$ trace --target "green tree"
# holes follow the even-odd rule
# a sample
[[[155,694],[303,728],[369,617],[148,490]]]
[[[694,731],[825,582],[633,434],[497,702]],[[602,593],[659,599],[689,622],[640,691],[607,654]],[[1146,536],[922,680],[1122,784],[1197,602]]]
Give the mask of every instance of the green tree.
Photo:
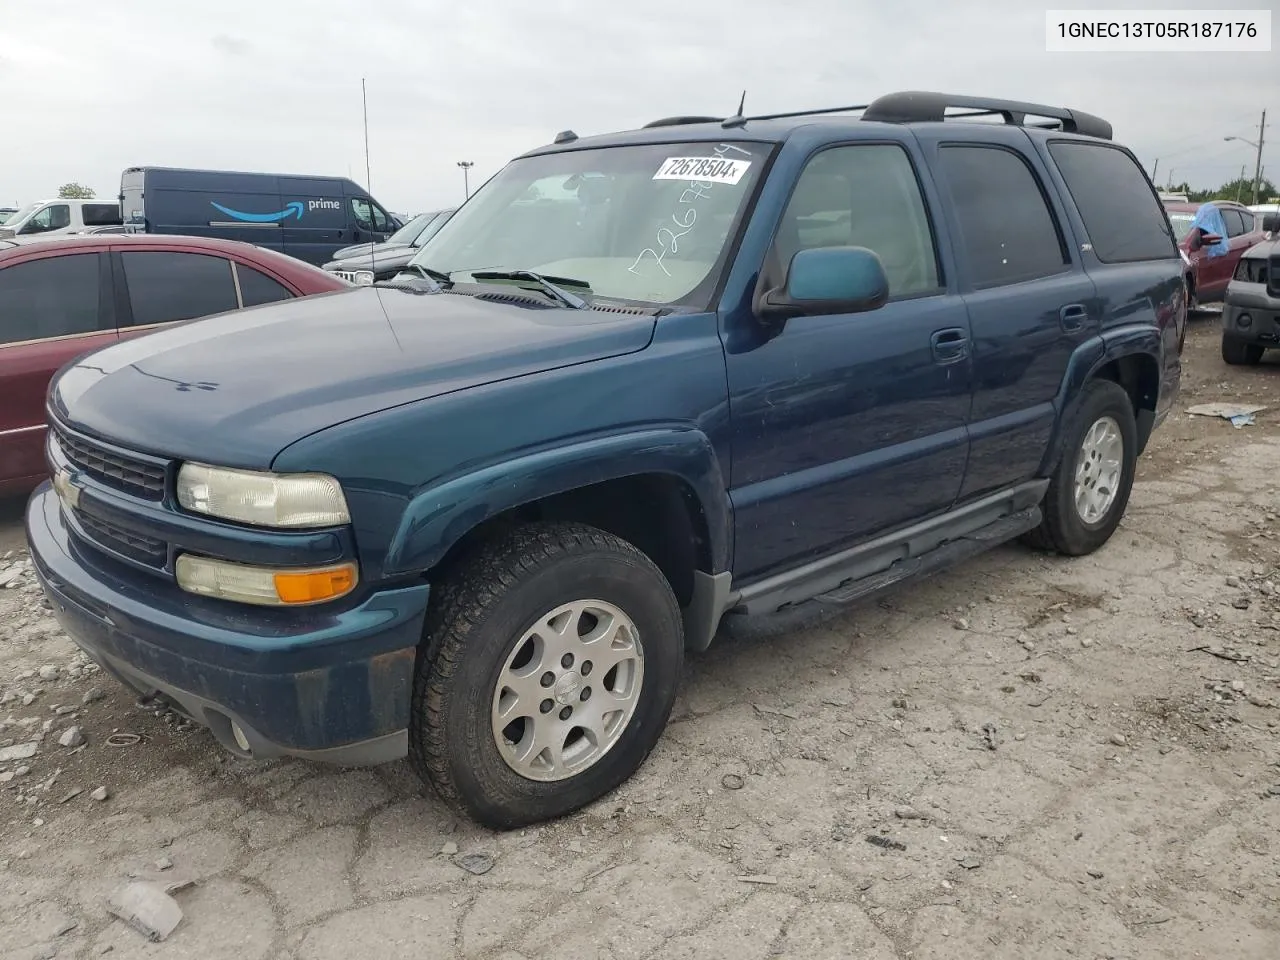
[[[1186,193],[1190,202],[1201,203],[1211,200],[1225,200],[1238,201],[1247,205],[1253,203],[1253,177],[1244,177],[1231,180],[1216,188],[1197,190],[1190,188],[1189,184],[1185,183],[1165,190]],[[1271,181],[1264,177],[1260,182],[1258,194],[1260,203],[1268,202],[1277,192],[1277,188]]]
[[[61,186],[58,191],[58,197],[65,199],[93,199],[96,195],[94,190],[75,182],[70,182]]]

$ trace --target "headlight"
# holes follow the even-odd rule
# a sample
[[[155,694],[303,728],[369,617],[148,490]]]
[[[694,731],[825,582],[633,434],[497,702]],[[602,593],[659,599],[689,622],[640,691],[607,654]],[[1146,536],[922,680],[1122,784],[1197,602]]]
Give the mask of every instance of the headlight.
[[[276,528],[298,528],[332,526],[350,523],[350,517],[341,486],[335,478],[321,474],[276,474],[221,468],[195,463],[184,463],[178,472],[176,490],[178,503],[188,511],[256,526]]]
[[[336,599],[352,591],[358,579],[355,564],[344,563],[317,568],[301,569],[268,568],[235,563],[182,553],[175,561],[175,577],[180,588],[194,594],[259,605],[286,606],[308,605]]]
[[[374,272],[369,271],[358,271],[354,273],[354,283],[357,285],[373,285],[375,278]]]

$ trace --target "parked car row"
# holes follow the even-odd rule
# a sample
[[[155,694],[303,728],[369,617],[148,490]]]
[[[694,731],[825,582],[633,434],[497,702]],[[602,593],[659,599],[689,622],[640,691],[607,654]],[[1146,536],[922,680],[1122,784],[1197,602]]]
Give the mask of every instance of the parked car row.
[[[271,302],[346,289],[352,286],[340,277],[290,257],[245,243],[205,238],[136,236],[72,236],[32,240],[0,239],[0,385],[5,401],[0,407],[0,494],[26,493],[49,474],[45,456],[45,395],[51,376],[65,363],[106,345],[182,321]]]

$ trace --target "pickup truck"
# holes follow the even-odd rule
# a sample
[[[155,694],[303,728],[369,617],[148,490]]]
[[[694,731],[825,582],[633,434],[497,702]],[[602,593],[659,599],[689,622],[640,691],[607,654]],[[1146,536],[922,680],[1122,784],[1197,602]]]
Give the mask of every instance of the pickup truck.
[[[1150,179],[1102,118],[1061,107],[910,91],[858,106],[755,117],[674,117],[631,131],[580,139],[571,131],[511,162],[468,200],[395,279],[208,319],[107,348],[61,371],[48,393],[50,479],[29,500],[25,522],[37,574],[64,630],[112,675],[204,724],[223,747],[244,758],[290,755],[350,766],[407,759],[442,798],[481,824],[504,830],[567,814],[618,787],[645,762],[669,719],[686,655],[703,651],[723,629],[846,606],[1015,538],[1073,557],[1103,548],[1125,512],[1137,458],[1177,397],[1188,294],[1172,228]]]

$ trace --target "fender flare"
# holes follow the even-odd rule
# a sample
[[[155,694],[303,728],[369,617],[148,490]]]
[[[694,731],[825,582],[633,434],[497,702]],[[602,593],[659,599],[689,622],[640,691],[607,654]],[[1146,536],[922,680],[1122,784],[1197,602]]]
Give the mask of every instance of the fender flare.
[[[388,549],[383,567],[386,574],[416,574],[433,568],[462,537],[482,522],[514,508],[595,484],[643,474],[666,474],[686,482],[697,498],[707,530],[713,574],[728,569],[732,534],[731,509],[725,480],[711,440],[700,430],[685,426],[647,428],[550,447],[486,465],[419,490],[406,506]]]
[[[1159,362],[1163,350],[1160,330],[1146,324],[1131,324],[1110,329],[1081,343],[1072,354],[1058,392],[1053,402],[1056,412],[1054,430],[1038,475],[1044,477],[1051,476],[1061,455],[1062,432],[1067,413],[1078,398],[1084,387],[1106,365],[1125,356],[1139,355],[1149,357]],[[1144,418],[1139,414],[1140,453],[1150,435],[1152,424],[1143,422]],[[1151,417],[1145,419],[1155,420],[1153,411]]]

